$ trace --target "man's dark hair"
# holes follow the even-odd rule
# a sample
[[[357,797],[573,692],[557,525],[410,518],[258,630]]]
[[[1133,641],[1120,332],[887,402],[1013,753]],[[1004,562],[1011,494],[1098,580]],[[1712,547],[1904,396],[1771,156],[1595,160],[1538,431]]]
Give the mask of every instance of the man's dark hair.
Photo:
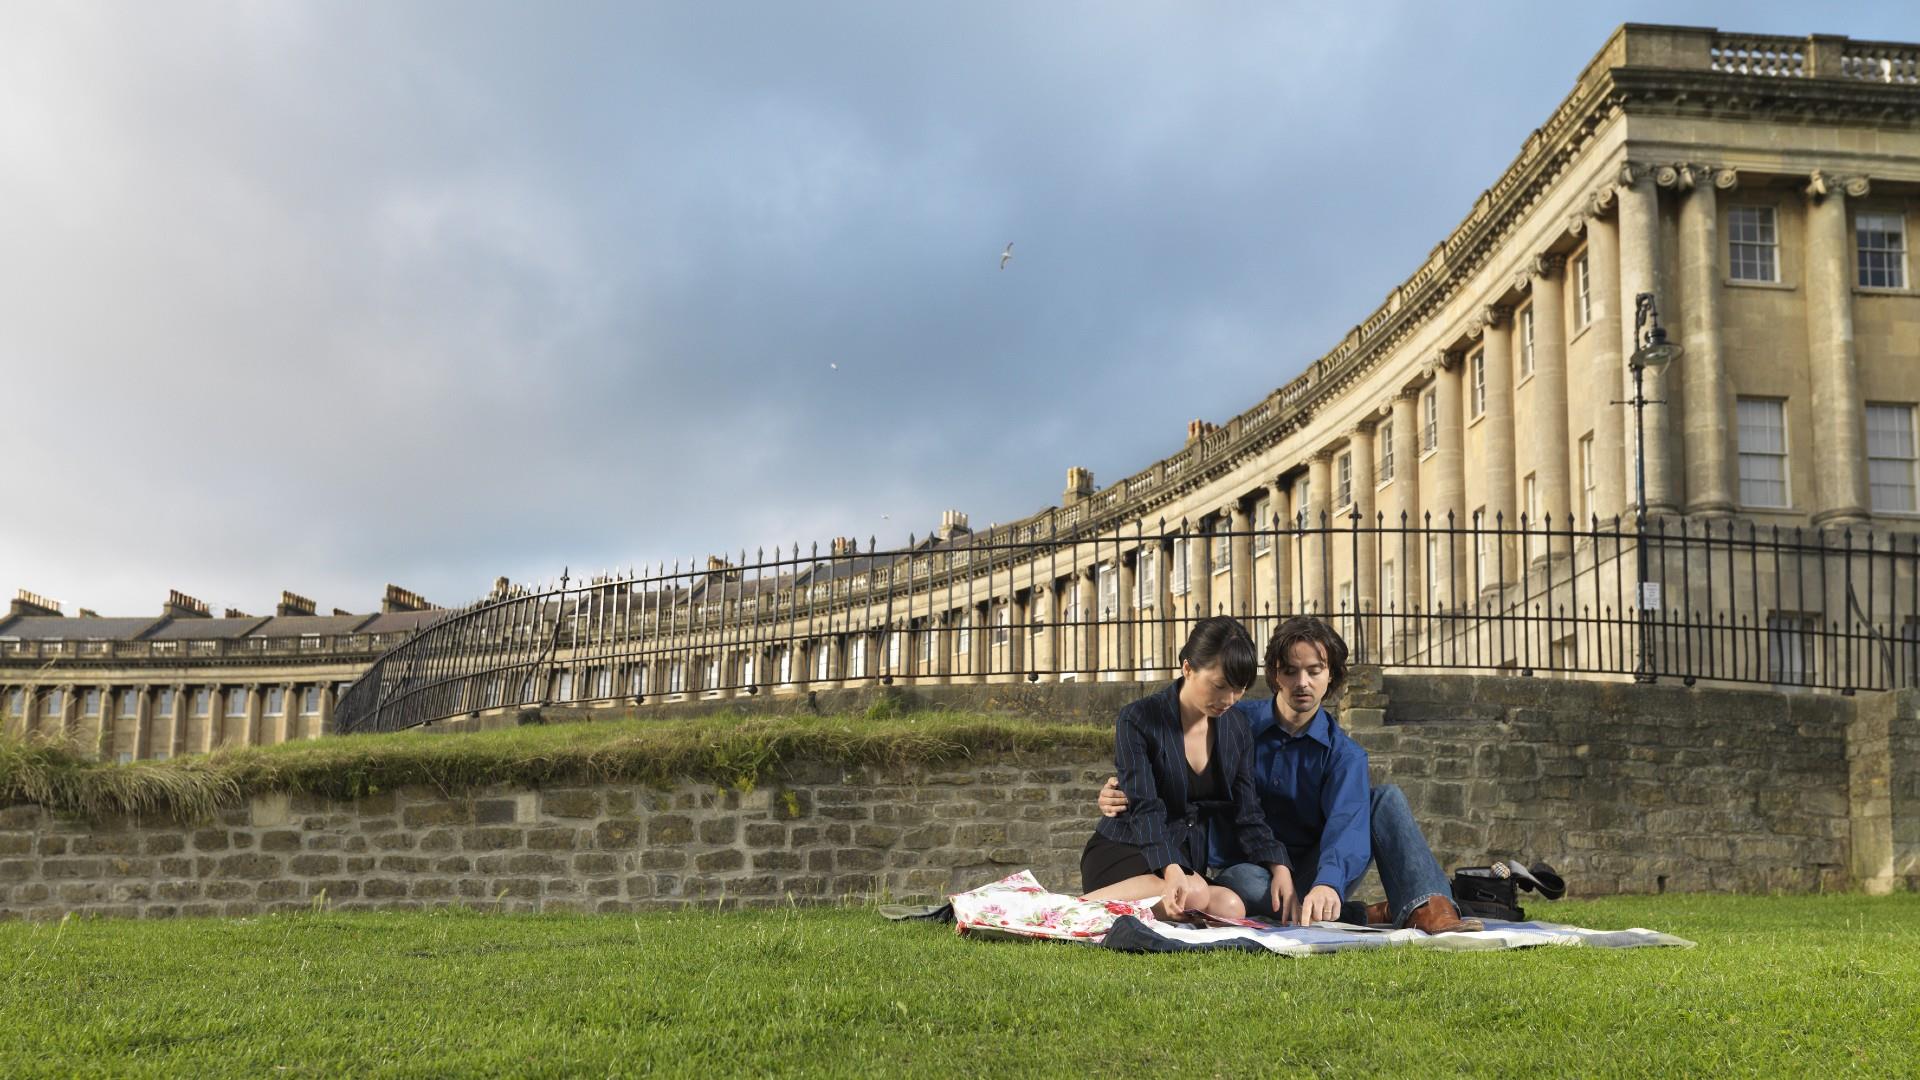
[[[1336,698],[1347,677],[1348,646],[1337,632],[1325,621],[1315,616],[1299,615],[1287,619],[1276,630],[1268,643],[1265,659],[1267,673],[1270,681],[1277,678],[1282,660],[1293,645],[1303,642],[1315,644],[1324,650],[1329,673],[1329,680],[1326,699]]]
[[[1252,686],[1259,675],[1257,655],[1252,639],[1243,626],[1232,617],[1215,616],[1200,620],[1194,627],[1179,654],[1179,659],[1188,663],[1197,670],[1219,664],[1223,675],[1231,686],[1243,691]]]

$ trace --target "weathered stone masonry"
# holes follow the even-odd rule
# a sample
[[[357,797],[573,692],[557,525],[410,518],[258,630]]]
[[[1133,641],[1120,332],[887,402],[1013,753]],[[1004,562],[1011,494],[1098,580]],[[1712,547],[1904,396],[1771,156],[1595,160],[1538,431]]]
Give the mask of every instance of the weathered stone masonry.
[[[1076,888],[1078,853],[1091,827],[1093,794],[1111,768],[1105,756],[1078,752],[1050,758],[1005,756],[953,768],[897,769],[794,764],[747,793],[687,782],[668,790],[629,785],[488,790],[454,795],[417,787],[345,803],[289,794],[265,795],[197,827],[157,821],[82,821],[28,805],[0,808],[0,918],[56,918],[67,912],[133,917],[251,914],[313,907],[408,909],[455,904],[504,911],[623,911],[663,907],[941,895],[1029,867],[1047,884]],[[1580,896],[1621,892],[1920,888],[1920,692],[1844,697],[1459,676],[1367,676],[1356,679],[1342,715],[1370,752],[1376,779],[1404,789],[1446,866],[1508,854],[1553,861]],[[1126,687],[1086,688],[1104,710]]]

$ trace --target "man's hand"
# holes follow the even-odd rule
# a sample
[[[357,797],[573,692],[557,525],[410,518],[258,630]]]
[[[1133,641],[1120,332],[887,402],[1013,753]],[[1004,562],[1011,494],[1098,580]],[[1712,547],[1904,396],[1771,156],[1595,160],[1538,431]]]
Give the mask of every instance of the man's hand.
[[[1275,864],[1270,866],[1271,882],[1270,902],[1272,909],[1283,924],[1291,924],[1296,921],[1297,913],[1295,892],[1290,868],[1283,865]]]
[[[1125,811],[1129,804],[1127,796],[1120,788],[1116,777],[1109,777],[1099,794],[1097,800],[1100,813],[1105,817],[1114,817]]]
[[[1337,921],[1341,913],[1342,901],[1338,892],[1330,886],[1323,884],[1315,886],[1301,899],[1299,909],[1299,924],[1306,925],[1320,921]]]

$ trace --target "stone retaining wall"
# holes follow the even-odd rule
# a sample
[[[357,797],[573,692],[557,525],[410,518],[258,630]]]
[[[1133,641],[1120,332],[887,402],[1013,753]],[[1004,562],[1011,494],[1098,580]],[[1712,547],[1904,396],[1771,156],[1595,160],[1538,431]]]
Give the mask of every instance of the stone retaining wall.
[[[1027,867],[1056,888],[1077,888],[1079,850],[1091,830],[1093,793],[1112,768],[1104,755],[982,759],[963,768],[887,769],[798,763],[748,793],[685,782],[667,791],[632,785],[525,790],[502,787],[456,795],[415,787],[342,804],[300,795],[265,795],[196,827],[157,821],[84,821],[28,805],[0,808],[0,917],[54,918],[68,912],[134,917],[250,914],[312,907],[404,909],[452,904],[511,911],[624,911],[655,907],[833,901],[844,898],[941,896]],[[1508,854],[1554,862],[1578,896],[1621,892],[1920,888],[1920,693],[1853,698],[1463,676],[1361,676],[1346,698],[1342,719],[1371,755],[1376,780],[1402,787],[1447,867]],[[1099,689],[1103,710],[1116,689]]]

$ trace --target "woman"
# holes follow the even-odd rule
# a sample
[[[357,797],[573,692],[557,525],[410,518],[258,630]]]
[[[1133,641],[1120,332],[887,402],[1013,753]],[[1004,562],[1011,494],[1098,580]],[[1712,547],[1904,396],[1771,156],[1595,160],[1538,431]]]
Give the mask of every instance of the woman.
[[[1245,905],[1233,891],[1206,881],[1211,828],[1233,828],[1247,859],[1267,865],[1270,872],[1289,866],[1287,852],[1270,831],[1254,791],[1249,724],[1233,707],[1258,675],[1257,653],[1249,636],[1236,620],[1222,616],[1199,621],[1180,652],[1181,676],[1166,689],[1125,706],[1117,720],[1115,755],[1120,786],[1130,797],[1126,812],[1100,820],[1082,855],[1083,888],[1086,898],[1138,900],[1161,897],[1157,910],[1173,919],[1195,910],[1223,918],[1244,917]]]

